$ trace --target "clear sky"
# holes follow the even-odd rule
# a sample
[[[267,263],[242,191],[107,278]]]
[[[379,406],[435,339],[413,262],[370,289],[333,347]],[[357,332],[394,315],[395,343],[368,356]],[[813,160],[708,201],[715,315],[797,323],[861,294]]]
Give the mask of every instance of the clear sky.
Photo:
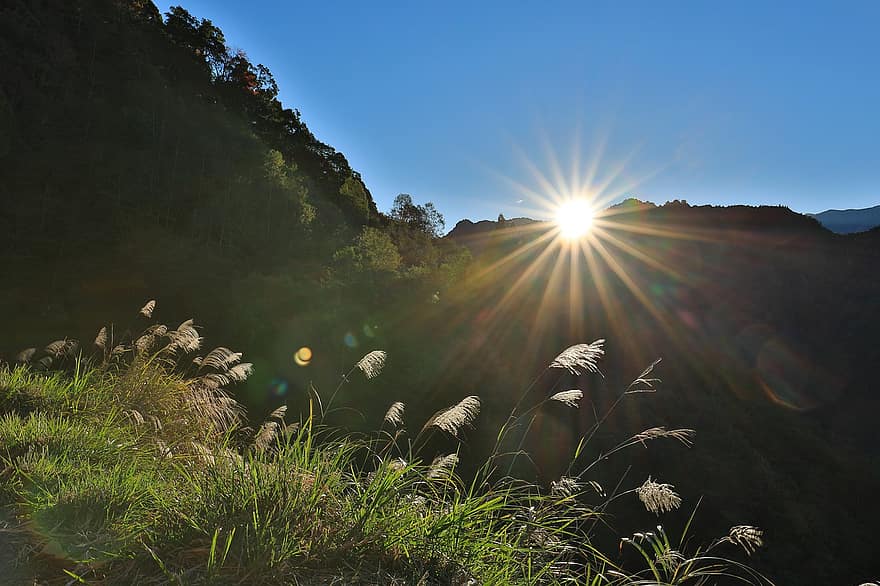
[[[783,204],[803,213],[880,204],[880,2],[614,1],[404,1],[180,0],[183,7],[222,28],[230,46],[243,49],[254,63],[263,63],[274,72],[285,106],[297,108],[318,138],[342,151],[363,177],[381,210],[388,210],[395,195],[406,191],[418,202],[433,201],[452,227],[460,218],[480,219],[524,215],[529,202],[509,181],[540,190],[530,166],[552,178],[554,160],[565,175],[596,163],[595,185],[614,175],[608,190],[657,202],[683,198],[694,204]],[[170,3],[157,3],[164,13]]]

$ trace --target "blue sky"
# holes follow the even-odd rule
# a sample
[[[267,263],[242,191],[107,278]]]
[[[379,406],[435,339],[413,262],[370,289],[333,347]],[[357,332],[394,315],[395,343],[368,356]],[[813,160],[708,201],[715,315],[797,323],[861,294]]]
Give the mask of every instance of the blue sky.
[[[554,160],[565,176],[596,163],[595,183],[614,175],[606,191],[659,202],[683,198],[694,204],[782,204],[803,212],[874,206],[880,197],[880,2],[788,2],[606,1],[548,2],[509,0],[502,2],[344,1],[184,0],[180,3],[197,17],[209,18],[224,31],[228,43],[274,71],[284,105],[298,109],[316,136],[344,153],[365,180],[380,208],[386,211],[397,193],[411,193],[417,202],[434,201],[450,228],[461,218],[481,219],[529,214],[531,205],[511,181],[541,192],[531,167],[552,178]]]

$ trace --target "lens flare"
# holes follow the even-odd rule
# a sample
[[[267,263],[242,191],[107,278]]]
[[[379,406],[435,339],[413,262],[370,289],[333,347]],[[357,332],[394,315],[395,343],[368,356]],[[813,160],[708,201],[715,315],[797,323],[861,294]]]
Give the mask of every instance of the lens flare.
[[[269,386],[269,390],[272,395],[278,397],[282,397],[286,395],[289,387],[289,383],[284,379],[280,377],[276,377],[270,382]]]
[[[303,367],[309,365],[312,359],[313,355],[312,350],[308,347],[305,346],[298,349],[294,356],[294,360],[297,365]]]

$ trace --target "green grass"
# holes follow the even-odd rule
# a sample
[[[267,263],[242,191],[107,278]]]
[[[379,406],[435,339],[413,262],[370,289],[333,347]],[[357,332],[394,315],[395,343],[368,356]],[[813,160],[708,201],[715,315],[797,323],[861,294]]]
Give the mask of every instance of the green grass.
[[[456,475],[457,453],[436,460],[422,448],[433,433],[454,435],[476,417],[474,398],[440,412],[411,438],[398,416],[388,418],[380,431],[364,436],[322,426],[324,413],[332,408],[313,394],[309,412],[291,420],[282,408],[256,430],[246,427],[243,411],[222,388],[246,375],[247,368],[234,369],[240,355],[210,366],[193,364],[185,349],[194,350],[187,323],[175,330],[154,329],[148,341],[103,342],[92,355],[71,348],[52,357],[52,365],[0,365],[0,501],[9,527],[4,547],[14,547],[16,564],[33,580],[47,584],[88,583],[113,584],[353,584],[710,584],[721,574],[736,574],[745,582],[758,583],[759,576],[737,562],[712,556],[715,549],[748,542],[749,533],[731,534],[687,555],[684,536],[674,543],[661,528],[620,541],[620,547],[636,550],[643,563],[627,570],[619,566],[619,551],[604,553],[593,547],[589,538],[609,502],[638,492],[621,491],[590,504],[595,487],[576,475],[548,490],[507,475],[520,450],[501,451],[540,406],[513,412],[499,432],[497,448],[475,476],[465,479]],[[562,359],[562,368],[594,367],[600,351]],[[621,396],[652,384],[648,370]],[[619,449],[656,438],[635,436],[621,443]],[[382,365],[374,356],[366,367],[375,376]],[[595,428],[572,456],[573,466]],[[574,406],[571,393],[558,400]]]

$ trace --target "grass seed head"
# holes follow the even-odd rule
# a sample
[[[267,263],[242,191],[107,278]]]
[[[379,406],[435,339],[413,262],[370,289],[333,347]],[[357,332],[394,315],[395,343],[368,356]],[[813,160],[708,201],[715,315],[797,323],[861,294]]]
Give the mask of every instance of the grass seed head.
[[[674,492],[674,486],[670,484],[654,482],[650,476],[644,484],[636,489],[637,496],[645,506],[647,510],[658,514],[671,511],[678,508],[681,503],[681,499],[678,494]]]
[[[370,379],[379,375],[385,363],[387,356],[387,352],[380,350],[374,350],[365,355],[356,365],[356,367],[363,372],[366,378]]]
[[[583,393],[581,390],[573,389],[572,390],[562,391],[557,393],[550,397],[551,401],[559,402],[573,408],[579,408],[579,401],[583,398]]]
[[[598,361],[604,354],[603,346],[605,341],[604,339],[599,339],[589,344],[584,343],[571,346],[558,355],[549,366],[551,368],[562,368],[568,370],[571,374],[578,375],[589,373],[599,373],[598,365]]]

